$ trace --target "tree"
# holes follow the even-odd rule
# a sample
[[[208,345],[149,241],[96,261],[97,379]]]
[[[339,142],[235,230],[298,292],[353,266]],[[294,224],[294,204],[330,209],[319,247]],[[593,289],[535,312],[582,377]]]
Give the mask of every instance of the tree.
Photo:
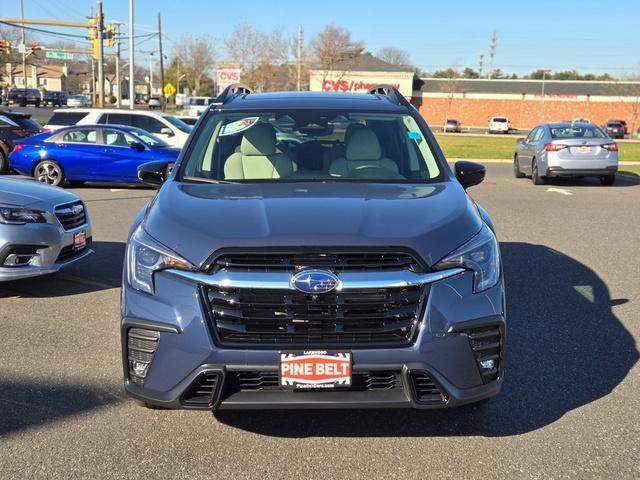
[[[480,78],[480,73],[471,68],[467,67],[463,70],[461,77],[467,79],[475,79]]]
[[[460,75],[458,71],[453,68],[447,68],[449,69],[441,70],[436,70],[433,74],[433,78],[456,78],[460,77]]]
[[[362,42],[353,40],[350,32],[343,28],[330,24],[317,34],[311,42],[310,46],[313,56],[323,73],[323,81],[325,80],[329,71],[334,71],[339,68],[338,80],[349,70],[351,63],[364,51],[364,46]]]
[[[410,58],[409,54],[405,51],[394,47],[384,47],[377,52],[376,56],[382,60],[393,65],[409,68],[413,68]]]
[[[195,37],[189,34],[184,34],[177,43],[174,48],[174,55],[180,62],[180,68],[193,82],[196,92],[200,92],[202,80],[206,78],[210,78],[212,69],[215,65],[215,46],[211,37],[207,36]]]

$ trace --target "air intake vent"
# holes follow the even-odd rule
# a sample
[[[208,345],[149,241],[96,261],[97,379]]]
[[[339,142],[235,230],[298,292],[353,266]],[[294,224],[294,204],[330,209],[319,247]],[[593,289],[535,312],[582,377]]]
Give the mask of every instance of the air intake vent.
[[[129,377],[130,381],[140,386],[143,385],[155,352],[158,346],[160,335],[158,331],[148,329],[136,328],[130,328],[127,333],[127,352],[129,367]]]
[[[214,372],[206,372],[199,375],[187,390],[182,399],[182,403],[186,406],[203,407],[213,407],[215,402],[217,389],[220,383],[220,373]]]
[[[476,359],[480,373],[485,384],[498,378],[501,358],[501,332],[498,326],[490,326],[472,329],[466,331],[470,345]]]
[[[441,390],[426,372],[415,371],[410,373],[411,382],[414,396],[417,402],[423,404],[443,404],[447,402],[448,398]]]

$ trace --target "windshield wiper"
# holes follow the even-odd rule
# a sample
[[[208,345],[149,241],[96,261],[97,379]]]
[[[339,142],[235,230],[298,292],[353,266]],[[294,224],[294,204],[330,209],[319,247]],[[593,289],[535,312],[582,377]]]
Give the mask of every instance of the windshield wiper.
[[[218,179],[210,179],[202,177],[183,176],[182,179],[185,180],[199,182],[203,183],[220,184],[233,184],[238,182],[234,182]]]

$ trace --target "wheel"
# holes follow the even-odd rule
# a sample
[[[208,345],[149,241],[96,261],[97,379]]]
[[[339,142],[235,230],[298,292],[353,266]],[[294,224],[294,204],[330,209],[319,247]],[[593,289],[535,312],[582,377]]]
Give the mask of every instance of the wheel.
[[[517,154],[514,158],[514,177],[517,178],[521,178],[525,177],[524,173],[522,173],[519,167],[518,163],[518,159]]]
[[[545,181],[544,177],[540,176],[538,169],[537,163],[538,162],[534,160],[532,164],[532,173],[531,177],[533,185],[542,185],[546,182]]]
[[[59,164],[51,160],[44,160],[36,165],[33,176],[37,181],[51,185],[58,186],[62,185],[64,181],[64,175],[62,169]]]
[[[35,104],[35,107],[38,108],[40,107],[40,103],[38,100]]]
[[[8,161],[7,156],[4,151],[0,147],[0,174],[7,173],[8,171]]]
[[[611,186],[614,184],[615,180],[615,175],[606,175],[600,177],[600,183],[605,186]]]

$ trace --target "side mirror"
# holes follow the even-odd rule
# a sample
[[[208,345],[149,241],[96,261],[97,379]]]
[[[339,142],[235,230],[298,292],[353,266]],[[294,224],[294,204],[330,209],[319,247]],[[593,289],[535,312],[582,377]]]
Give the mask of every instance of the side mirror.
[[[167,127],[163,127],[160,132],[160,134],[165,135],[169,137],[173,137],[175,135],[171,129]]]
[[[456,177],[457,179],[465,189],[472,186],[479,184],[483,181],[486,175],[486,169],[484,165],[467,161],[457,161],[454,166]]]
[[[167,178],[170,171],[168,162],[158,161],[150,162],[140,165],[137,170],[137,175],[142,184],[157,187],[162,185]]]
[[[523,138],[519,138],[515,141],[517,141],[517,144],[522,144],[526,143],[526,138],[522,137]]]
[[[139,151],[143,151],[145,150],[145,146],[142,143],[138,142],[133,142],[128,146],[133,149]]]

